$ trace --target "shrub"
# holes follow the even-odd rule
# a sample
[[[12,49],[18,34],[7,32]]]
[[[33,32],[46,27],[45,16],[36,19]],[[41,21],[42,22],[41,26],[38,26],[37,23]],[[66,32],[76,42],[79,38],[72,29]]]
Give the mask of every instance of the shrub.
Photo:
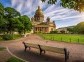
[[[3,47],[0,47],[0,51],[2,51],[7,48]]]
[[[59,32],[55,31],[51,31],[50,34],[57,34]]]
[[[5,34],[4,36],[3,34],[3,40],[12,40],[13,39],[13,35],[9,34]]]
[[[63,30],[60,31],[61,34],[65,34],[65,31]]]

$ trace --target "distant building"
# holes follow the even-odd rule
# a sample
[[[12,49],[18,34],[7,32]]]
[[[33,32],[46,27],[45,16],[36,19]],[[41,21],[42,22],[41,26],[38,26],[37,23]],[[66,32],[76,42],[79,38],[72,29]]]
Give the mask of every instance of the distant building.
[[[35,13],[34,17],[31,18],[32,23],[33,27],[32,32],[39,33],[37,32],[48,33],[51,31],[53,31],[57,28],[56,27],[54,20],[52,23],[49,17],[48,16],[45,23],[44,20],[44,15],[41,8],[40,7],[39,5],[38,8]]]
[[[57,29],[58,33],[62,33],[60,32],[63,31],[66,33],[73,33],[71,32],[67,29],[72,29],[76,26],[69,26],[67,27],[62,27]]]
[[[62,27],[64,28],[59,28],[57,29],[58,33],[62,33],[60,32],[64,31],[64,33],[69,33],[69,32],[66,27]]]

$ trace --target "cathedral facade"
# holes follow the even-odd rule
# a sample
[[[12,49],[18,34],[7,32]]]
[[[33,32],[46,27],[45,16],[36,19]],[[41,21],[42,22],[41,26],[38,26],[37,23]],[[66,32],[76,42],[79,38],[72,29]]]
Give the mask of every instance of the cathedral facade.
[[[35,33],[40,33],[38,32],[43,33],[50,33],[48,32],[53,31],[57,28],[56,27],[54,20],[52,23],[49,17],[48,16],[45,23],[44,20],[44,15],[41,8],[40,7],[39,5],[38,8],[35,13],[34,17],[31,18],[32,26],[33,24],[32,32]]]

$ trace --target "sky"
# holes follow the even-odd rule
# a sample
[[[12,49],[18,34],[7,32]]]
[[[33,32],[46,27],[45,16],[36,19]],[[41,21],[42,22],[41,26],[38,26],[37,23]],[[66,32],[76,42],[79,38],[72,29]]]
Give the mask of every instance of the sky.
[[[22,14],[20,15],[26,15],[30,17],[30,18],[34,16],[35,12],[39,5],[42,9],[45,17],[45,21],[47,17],[50,17],[51,19],[51,21],[55,21],[56,27],[57,28],[65,27],[70,26],[76,25],[77,24],[81,22],[84,22],[84,12],[81,12],[81,13],[72,9],[64,8],[61,6],[60,5],[60,0],[57,0],[57,3],[52,5],[47,3],[48,0],[45,1],[47,2],[43,3],[39,0],[0,0],[0,4],[1,3],[6,7],[10,7],[14,8]]]

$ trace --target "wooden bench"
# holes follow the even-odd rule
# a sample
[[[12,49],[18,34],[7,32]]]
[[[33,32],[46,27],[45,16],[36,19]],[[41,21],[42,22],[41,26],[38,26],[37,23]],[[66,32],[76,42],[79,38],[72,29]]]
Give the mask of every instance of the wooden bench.
[[[41,48],[40,53],[41,55],[43,50],[45,54],[46,52],[44,51],[49,51],[57,53],[64,54],[65,58],[65,62],[67,62],[67,61],[69,58],[69,51],[65,48],[60,48],[48,46],[40,45],[40,50]]]
[[[28,47],[30,51],[31,48],[35,48],[39,49],[39,48],[38,44],[34,44],[28,43],[23,42],[25,48],[25,52],[26,51]]]
[[[43,52],[45,55],[46,51],[49,51],[57,53],[64,54],[65,58],[65,62],[67,62],[67,61],[69,58],[69,51],[65,48],[60,48],[48,46],[40,45],[36,44],[32,44],[23,42],[25,48],[25,52],[28,46],[29,50],[30,50],[31,46],[33,48],[35,48],[39,49],[40,53],[40,56]]]

